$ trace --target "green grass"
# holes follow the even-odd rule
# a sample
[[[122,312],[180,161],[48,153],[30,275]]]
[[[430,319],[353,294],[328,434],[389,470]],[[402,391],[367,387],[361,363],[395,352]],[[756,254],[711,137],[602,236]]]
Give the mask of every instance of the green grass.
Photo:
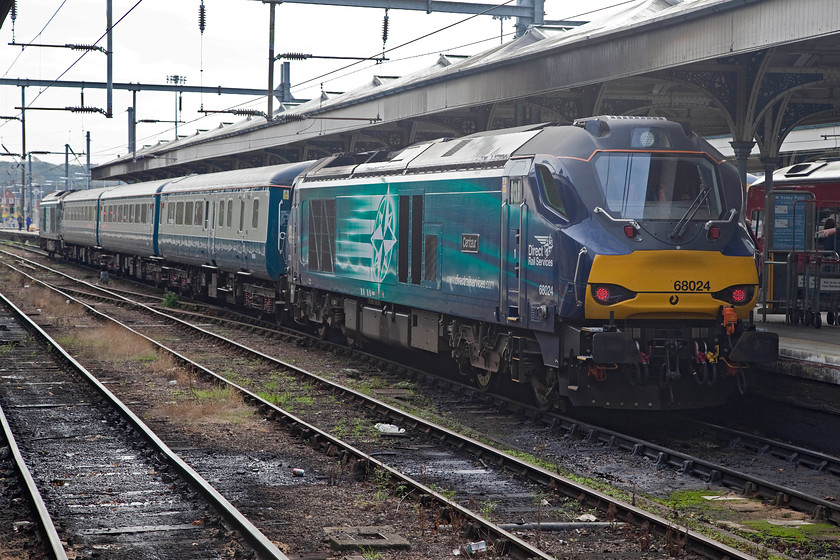
[[[162,307],[167,308],[172,308],[176,307],[178,300],[178,294],[167,290],[164,294],[161,304]]]

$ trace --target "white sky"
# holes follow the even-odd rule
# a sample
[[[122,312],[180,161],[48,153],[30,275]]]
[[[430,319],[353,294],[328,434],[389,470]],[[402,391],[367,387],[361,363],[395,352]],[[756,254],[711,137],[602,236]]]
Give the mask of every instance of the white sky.
[[[114,81],[165,84],[168,75],[186,76],[188,85],[258,88],[267,88],[269,7],[257,0],[205,0],[207,23],[203,38],[198,27],[199,0],[113,0]],[[316,96],[322,87],[328,91],[346,91],[367,84],[374,75],[402,76],[435,63],[440,53],[473,54],[500,44],[500,21],[482,15],[385,55],[392,60],[380,65],[367,62],[334,75],[321,76],[347,65],[350,61],[291,61],[292,94],[304,99]],[[384,10],[285,4],[276,7],[275,53],[298,52],[327,56],[370,56],[381,52]],[[91,159],[93,166],[127,153],[128,131],[127,109],[131,104],[131,91],[113,90],[113,119],[94,113],[85,114],[60,111],[26,110],[26,151],[59,151],[61,155],[37,155],[38,159],[63,164],[65,143],[76,153],[85,153],[85,132],[91,132]],[[106,0],[19,0],[14,30],[15,43],[66,44],[93,44],[106,32]],[[96,50],[79,59],[83,52],[69,49],[12,46],[12,22],[9,16],[0,31],[0,78],[106,82],[106,56]],[[189,93],[183,96],[178,133],[184,136],[243,118],[229,114],[204,116],[198,109],[221,110],[234,107],[267,110],[266,97],[224,96]],[[463,15],[390,10],[388,49],[469,18]],[[546,20],[576,19],[591,20],[605,16],[599,9],[618,4],[626,4],[626,0],[545,0]],[[79,89],[27,87],[25,93],[28,108],[82,106]],[[137,119],[175,120],[175,93],[143,92],[137,94]],[[137,124],[137,147],[175,137],[173,123]],[[21,126],[18,120],[0,120],[0,152],[21,153]],[[0,89],[0,116],[20,116],[21,88],[3,85]],[[105,89],[86,89],[83,105],[106,109]],[[514,19],[503,20],[504,41],[512,39]],[[275,87],[280,82],[280,63],[275,64]],[[73,163],[85,164],[84,155]],[[105,49],[106,38],[96,43]]]

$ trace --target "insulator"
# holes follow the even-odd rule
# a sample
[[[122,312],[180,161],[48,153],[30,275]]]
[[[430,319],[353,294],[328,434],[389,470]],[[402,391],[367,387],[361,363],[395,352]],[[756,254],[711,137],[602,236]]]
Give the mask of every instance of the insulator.
[[[291,52],[289,53],[284,53],[277,58],[282,58],[288,60],[303,60],[313,57],[309,54]]]
[[[382,36],[383,46],[387,42],[389,29],[389,22],[388,9],[386,8],[382,29]]]
[[[230,112],[235,115],[248,116],[263,116],[266,114],[263,112],[258,110],[240,109],[235,109]]]
[[[200,32],[203,34],[205,30],[206,26],[206,9],[203,0],[202,1],[199,7],[199,13],[198,20]]]
[[[17,14],[17,0],[14,0],[11,7],[11,20],[14,22],[16,20]]]

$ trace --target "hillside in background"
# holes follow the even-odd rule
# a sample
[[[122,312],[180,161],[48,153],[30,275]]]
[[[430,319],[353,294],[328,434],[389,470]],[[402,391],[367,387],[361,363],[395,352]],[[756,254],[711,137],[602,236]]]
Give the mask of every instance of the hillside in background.
[[[33,156],[31,168],[31,186],[41,188],[43,194],[57,190],[63,190],[65,186],[65,167],[63,163],[57,164],[41,161]],[[12,161],[0,161],[0,188],[7,188],[20,185],[21,179],[21,163]],[[87,175],[84,166],[74,165],[71,160],[68,170],[67,178],[69,177],[68,188],[77,190],[87,188],[86,179]],[[96,188],[108,185],[120,184],[120,181],[93,181],[90,188]],[[29,166],[27,162],[26,167],[27,176],[29,174]]]

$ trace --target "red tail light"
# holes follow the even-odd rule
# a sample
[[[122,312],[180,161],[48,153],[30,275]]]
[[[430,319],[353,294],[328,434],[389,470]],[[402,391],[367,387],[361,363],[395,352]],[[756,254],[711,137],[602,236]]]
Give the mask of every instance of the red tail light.
[[[636,293],[617,285],[609,284],[595,284],[591,286],[591,293],[593,298],[597,303],[605,305],[611,305],[637,297]]]
[[[717,241],[720,237],[720,228],[715,226],[713,226],[708,229],[708,239],[712,241]]]
[[[753,298],[755,287],[754,285],[735,285],[711,294],[713,298],[724,301],[732,305],[743,305],[749,303]]]
[[[633,238],[636,236],[637,232],[635,226],[629,224],[624,226],[624,232],[627,238]]]
[[[594,298],[601,303],[605,303],[609,301],[610,296],[610,292],[608,288],[603,286],[601,286],[594,289],[593,294]]]

